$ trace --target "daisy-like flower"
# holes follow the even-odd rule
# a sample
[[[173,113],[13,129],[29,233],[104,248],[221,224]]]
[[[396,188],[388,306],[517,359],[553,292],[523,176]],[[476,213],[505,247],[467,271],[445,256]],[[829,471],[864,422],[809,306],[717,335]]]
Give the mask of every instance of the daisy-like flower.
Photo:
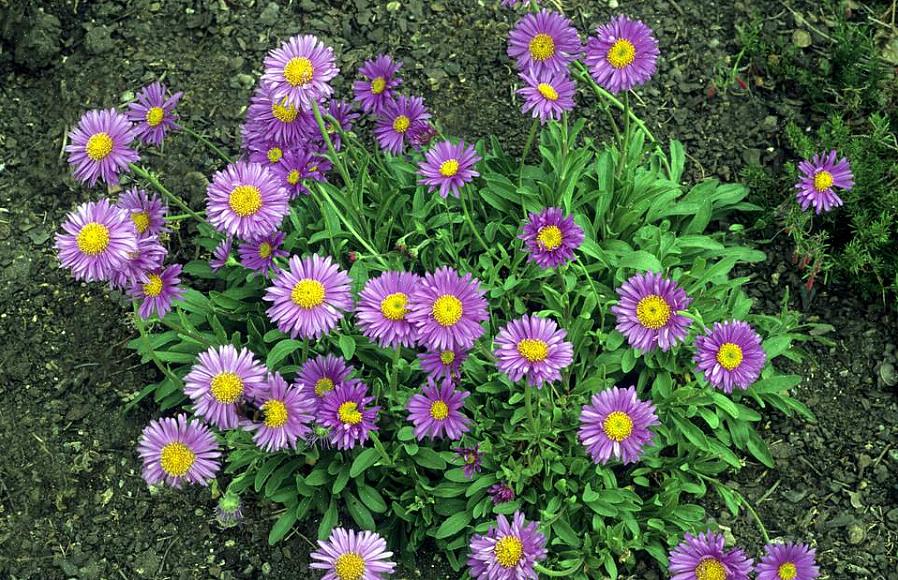
[[[530,213],[528,221],[524,225],[522,234],[517,237],[523,240],[529,253],[528,259],[544,269],[553,268],[567,263],[574,258],[574,252],[584,240],[583,230],[574,221],[573,216],[564,216],[562,208],[548,207],[537,213]]]
[[[469,572],[473,579],[498,580],[534,580],[538,578],[534,565],[547,557],[546,538],[539,530],[536,522],[527,523],[522,512],[515,512],[511,523],[503,514],[498,516],[495,527],[491,527],[485,535],[474,534],[470,542]]]
[[[638,400],[636,388],[632,386],[626,389],[616,387],[594,394],[591,402],[581,409],[579,439],[596,464],[607,464],[613,456],[625,464],[634,463],[640,459],[643,449],[652,440],[652,433],[649,428],[659,423],[654,406],[651,402]]]
[[[421,150],[427,147],[434,138],[438,135],[438,131],[431,123],[425,120],[413,123],[408,130],[406,135],[409,142],[416,150]]]
[[[186,414],[181,414],[174,418],[165,418],[153,421],[144,429],[138,445],[138,452],[143,462],[142,475],[146,482],[152,486],[162,483],[179,489],[184,483],[206,485],[214,478],[220,467],[218,458],[221,454],[219,446],[213,434],[208,427],[198,420],[188,421]]]
[[[213,256],[209,263],[212,270],[217,271],[224,267],[227,263],[229,259],[233,241],[233,237],[229,235],[218,244],[213,252]]]
[[[158,318],[162,319],[171,310],[172,302],[183,299],[183,291],[180,287],[180,275],[182,268],[180,264],[174,264],[161,271],[145,274],[141,281],[133,285],[128,294],[134,298],[143,300],[138,312],[141,318],[148,319],[155,313]]]
[[[471,478],[481,470],[481,455],[479,451],[479,445],[474,446],[476,447],[470,448],[459,447],[454,450],[461,459],[463,463],[463,471],[466,477]]]
[[[698,336],[695,340],[696,354],[694,359],[699,370],[703,371],[705,377],[711,384],[727,393],[732,393],[734,386],[744,390],[757,380],[766,361],[766,355],[761,345],[761,338],[748,323],[740,321],[715,323],[705,336]]]
[[[815,562],[815,551],[804,544],[790,542],[785,544],[769,544],[765,546],[765,553],[756,567],[757,580],[816,580],[819,575],[819,569]]]
[[[310,554],[312,561],[310,568],[326,571],[321,580],[381,580],[393,574],[395,564],[389,559],[393,553],[387,550],[386,541],[375,532],[367,531],[358,532],[339,527],[332,530],[328,540],[319,540],[319,549]]]
[[[487,492],[491,499],[494,505],[496,505],[509,502],[514,500],[515,496],[514,490],[506,484],[501,482],[492,485],[488,488]]]
[[[525,85],[516,92],[526,99],[522,106],[522,113],[532,112],[532,117],[537,118],[544,123],[549,120],[559,120],[564,112],[571,111],[574,107],[574,97],[576,86],[573,80],[565,73],[547,73],[535,74],[531,71],[519,73]]]
[[[272,98],[272,90],[264,83],[260,83],[251,98],[246,114],[246,120],[242,130],[244,145],[259,141],[271,141],[291,146],[295,146],[306,141],[318,131],[314,117],[311,111],[301,109],[288,103],[286,99],[276,100]]]
[[[236,161],[215,174],[207,189],[207,215],[211,225],[220,231],[244,239],[254,239],[275,232],[288,211],[288,193],[273,173],[261,164],[242,161]]]
[[[433,350],[469,350],[484,331],[482,322],[488,319],[487,302],[478,280],[469,273],[461,277],[453,268],[441,267],[435,273],[426,273],[419,285],[419,289],[411,296],[408,306],[408,320],[416,329],[418,342]]]
[[[644,352],[648,352],[657,348],[666,351],[685,339],[690,322],[688,318],[678,313],[688,307],[692,300],[676,283],[655,272],[648,272],[635,275],[617,289],[619,303],[611,308],[617,319],[616,329],[626,336],[630,346]]]
[[[127,213],[109,203],[108,199],[102,199],[96,202],[88,202],[81,205],[67,216],[55,238],[55,245],[62,266],[69,269],[76,280],[83,280],[88,282],[108,279],[113,272],[123,266],[131,254],[137,251],[137,237],[135,229]]]
[[[180,129],[176,122],[178,118],[174,113],[174,108],[184,93],[178,92],[167,97],[168,90],[166,86],[158,82],[154,82],[140,90],[136,96],[136,100],[128,104],[128,110],[127,117],[134,125],[136,137],[146,144],[159,146],[166,135],[169,131],[176,131]]]
[[[838,154],[834,149],[825,155],[815,154],[811,160],[803,160],[798,167],[802,175],[795,187],[797,199],[803,211],[813,205],[816,215],[842,205],[843,201],[836,193],[834,188],[839,188],[845,190],[852,190],[854,183],[854,178],[847,158],[837,159]]]
[[[324,396],[318,410],[318,422],[330,429],[329,440],[338,450],[351,449],[360,444],[364,444],[369,438],[370,432],[378,430],[376,423],[379,406],[368,407],[374,398],[368,395],[368,390],[366,385],[360,381],[350,381],[334,388]]]
[[[266,391],[255,399],[262,413],[262,423],[246,421],[243,427],[249,431],[255,431],[253,440],[259,448],[269,452],[274,452],[287,448],[296,448],[297,441],[311,435],[311,424],[313,420],[316,403],[309,390],[289,386],[278,372],[268,374]]]
[[[627,91],[648,81],[655,74],[659,53],[658,43],[649,27],[640,21],[621,15],[597,28],[596,36],[588,38],[584,62],[596,83],[612,93]]]
[[[386,272],[368,281],[360,294],[356,312],[357,325],[364,335],[382,347],[391,348],[401,345],[409,347],[415,345],[415,331],[407,319],[409,297],[416,289],[420,279],[416,274],[405,272]]]
[[[450,381],[437,382],[430,376],[427,385],[422,388],[421,392],[414,395],[409,399],[407,406],[409,413],[409,419],[414,426],[414,433],[419,441],[428,436],[434,439],[446,437],[451,440],[456,440],[469,430],[470,420],[461,411],[464,401],[469,394],[467,391],[456,391]]]
[[[77,127],[68,134],[69,144],[64,149],[69,153],[68,162],[72,166],[74,178],[92,187],[100,179],[110,185],[117,185],[119,173],[128,168],[129,164],[137,161],[140,155],[130,147],[136,135],[128,118],[114,109],[88,111],[80,119]]]
[[[728,551],[724,549],[724,539],[722,535],[711,532],[705,532],[696,536],[686,533],[684,540],[669,555],[669,570],[672,580],[747,580],[753,568],[752,560],[746,556],[742,550],[737,548]]]
[[[237,350],[232,344],[210,348],[198,356],[198,361],[185,377],[185,394],[192,400],[196,413],[218,428],[231,429],[238,426],[237,405],[245,399],[255,400],[267,389],[266,376],[266,368],[258,361],[250,350],[245,348]]]
[[[394,100],[387,101],[379,113],[375,128],[375,135],[381,148],[386,151],[395,155],[400,153],[404,150],[408,132],[411,126],[422,121],[429,119],[431,115],[426,109],[423,98],[400,95]]]
[[[149,273],[161,271],[168,250],[159,242],[157,236],[137,236],[137,251],[128,254],[128,259],[117,268],[111,271],[108,278],[111,287],[118,289],[129,289],[136,283],[144,280]]]
[[[460,349],[444,349],[435,351],[428,351],[417,355],[421,365],[422,371],[436,379],[443,379],[454,380],[459,378],[461,365],[467,357],[467,352]]]
[[[457,144],[453,144],[447,140],[438,143],[425,154],[425,159],[420,163],[418,173],[422,178],[418,183],[428,186],[428,190],[432,192],[438,188],[440,196],[446,198],[449,194],[459,198],[461,188],[480,174],[475,170],[475,166],[481,159],[473,146],[467,145],[462,140]]]
[[[273,165],[270,169],[280,178],[282,186],[287,187],[291,200],[301,195],[309,195],[310,191],[305,184],[307,180],[322,182],[326,181],[326,175],[332,166],[331,162],[321,155],[319,151],[311,147],[299,147],[285,152],[279,162]]]
[[[342,358],[328,354],[315,357],[306,361],[302,367],[297,378],[297,383],[305,385],[313,391],[319,403],[327,393],[333,391],[336,387],[344,385],[351,381],[350,376],[354,371],[353,365],[347,365]]]
[[[163,232],[169,231],[165,224],[165,217],[167,213],[167,207],[156,194],[150,194],[145,190],[137,188],[131,188],[120,196],[116,206],[127,211],[139,236],[156,236]]]
[[[256,163],[261,164],[270,170],[281,161],[287,150],[287,146],[279,142],[271,141],[254,140],[246,144],[249,151],[249,161]]]
[[[287,269],[278,269],[275,279],[264,295],[263,300],[274,303],[266,310],[269,318],[282,332],[289,333],[292,338],[319,338],[337,326],[345,311],[352,311],[353,304],[350,289],[350,277],[328,256],[320,257],[316,254],[301,259],[297,256],[291,257]]]
[[[227,492],[220,497],[215,509],[216,522],[223,528],[231,528],[237,525],[243,518],[241,501],[239,495]]]
[[[285,235],[281,232],[274,232],[276,233],[251,241],[242,243],[239,247],[238,252],[241,264],[248,269],[267,275],[274,266],[274,262],[275,258],[285,257],[289,254],[286,250],[280,249]]]
[[[342,143],[341,132],[348,133],[352,130],[353,125],[360,115],[352,110],[352,106],[344,100],[331,100],[325,113],[334,120],[325,119],[325,128],[336,150],[340,150]]]
[[[397,74],[402,65],[400,62],[395,61],[388,55],[379,55],[373,60],[366,61],[358,71],[360,76],[366,79],[353,82],[354,99],[359,102],[362,109],[365,113],[380,113],[385,104],[393,100],[394,96],[393,90],[401,84],[402,80]]]
[[[329,83],[338,73],[332,49],[323,44],[319,39],[312,35],[296,35],[283,43],[280,47],[269,52],[264,61],[264,72],[261,80],[270,88],[272,101],[306,110],[310,109],[313,101],[320,102],[326,101],[332,93],[332,88]]]
[[[573,359],[573,345],[565,339],[566,331],[558,328],[556,321],[536,316],[525,315],[520,318],[510,322],[500,331],[495,340],[496,346],[494,353],[497,359],[497,368],[515,382],[526,376],[529,384],[541,388],[544,383],[561,380],[560,370],[570,365]]]
[[[558,13],[544,9],[537,13],[529,13],[522,17],[510,33],[507,52],[509,57],[516,60],[519,71],[533,70],[537,73],[564,73],[568,65],[580,55],[581,47],[579,35],[569,19]]]

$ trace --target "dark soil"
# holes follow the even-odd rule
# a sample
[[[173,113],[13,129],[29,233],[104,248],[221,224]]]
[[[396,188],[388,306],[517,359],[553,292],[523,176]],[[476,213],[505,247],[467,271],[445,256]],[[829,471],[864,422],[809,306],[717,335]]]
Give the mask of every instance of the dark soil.
[[[471,139],[494,133],[513,148],[520,147],[527,127],[513,96],[514,73],[505,54],[505,36],[515,17],[492,1],[377,2],[369,0],[271,2],[251,0],[118,0],[39,2],[0,0],[0,379],[4,401],[0,408],[0,578],[309,578],[307,535],[301,529],[273,548],[266,543],[272,510],[248,501],[244,525],[224,532],[214,524],[213,501],[206,489],[150,494],[140,475],[134,447],[141,428],[157,411],[148,403],[126,416],[122,404],[155,376],[123,346],[133,333],[118,297],[97,286],[76,284],[58,267],[51,238],[67,211],[92,195],[71,181],[61,150],[63,137],[84,109],[118,105],[143,84],[162,77],[173,88],[187,92],[179,111],[194,128],[231,147],[264,53],[283,38],[300,31],[318,34],[335,48],[347,73],[377,52],[389,52],[403,61],[407,90],[423,94],[447,131]],[[808,363],[795,370],[807,377],[799,395],[819,417],[812,426],[771,414],[767,434],[779,465],[769,472],[751,465],[734,481],[757,505],[772,534],[815,542],[828,578],[897,579],[898,495],[898,413],[894,390],[876,377],[882,363],[895,364],[896,320],[880,306],[854,302],[850,289],[831,289],[818,295],[809,313],[835,326],[836,348],[812,347]],[[664,54],[658,78],[642,92],[642,113],[660,138],[675,137],[687,143],[693,177],[712,175],[733,181],[746,161],[781,162],[779,133],[789,117],[804,121],[801,97],[769,93],[758,87],[715,83],[737,54],[735,25],[757,14],[765,20],[764,34],[791,35],[796,18],[777,1],[707,3],[703,0],[567,1],[567,9],[583,32],[609,17],[609,3],[646,20],[658,33]],[[170,185],[199,206],[207,178],[219,163],[183,135],[167,142],[164,155],[148,161]],[[785,250],[777,250],[755,288],[761,309],[776,313],[783,291],[794,282]],[[720,519],[740,543],[756,548],[758,534],[751,519]],[[797,1],[791,7],[824,31],[827,25],[816,3]],[[426,578],[457,577],[428,566],[405,576]],[[337,91],[347,96],[345,80]]]

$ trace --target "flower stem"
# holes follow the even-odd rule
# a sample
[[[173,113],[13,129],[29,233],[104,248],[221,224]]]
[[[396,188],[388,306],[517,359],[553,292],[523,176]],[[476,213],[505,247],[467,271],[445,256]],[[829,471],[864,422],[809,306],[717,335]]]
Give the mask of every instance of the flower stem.
[[[184,125],[180,125],[180,128],[186,133],[208,147],[214,152],[223,160],[228,163],[233,163],[232,158],[226,154],[223,150],[214,144],[201,134]]]
[[[143,319],[139,316],[139,310],[136,300],[133,304],[135,326],[136,326],[147,354],[161,372],[177,385],[182,386],[183,384],[182,380],[178,377],[166,366],[162,362],[157,356],[155,351],[150,344]]]
[[[342,178],[343,178],[345,187],[349,187],[352,182],[347,169],[343,163],[343,160],[338,155],[325,125],[318,103],[312,100],[312,108],[314,116],[320,132],[327,146],[328,151]]]
[[[161,318],[157,321],[180,334],[184,335],[206,346],[207,348],[213,346],[206,338],[187,329],[180,325],[181,324],[174,323],[163,318]]]
[[[519,173],[518,187],[521,187],[523,180],[523,173],[529,153],[534,141],[539,122],[539,119],[534,119],[532,123],[525,143],[520,162]],[[523,196],[521,199],[521,205],[525,220],[527,217],[527,211]]]
[[[578,571],[581,567],[583,563],[583,558],[581,557],[575,565],[570,568],[563,570],[554,570],[548,569],[538,563],[534,563],[534,567],[540,574],[551,577],[563,577],[571,575]]]
[[[318,184],[317,190],[334,211],[343,224],[356,239],[384,268],[389,267],[387,263],[382,257],[379,252],[370,245],[358,232],[338,208],[327,192],[324,187]]]
[[[465,219],[473,233],[483,249],[488,254],[492,253],[487,243],[483,239],[474,223],[465,201],[465,191],[469,188],[463,188],[459,193],[459,197]]]
[[[394,405],[398,405],[398,364],[401,353],[401,346],[397,345],[394,350],[391,369],[390,384],[390,396]]]
[[[208,221],[190,207],[180,197],[173,193],[163,186],[157,177],[148,170],[138,165],[132,163],[128,165],[134,173],[146,180],[158,191],[170,201],[179,207],[199,222],[211,226]]]

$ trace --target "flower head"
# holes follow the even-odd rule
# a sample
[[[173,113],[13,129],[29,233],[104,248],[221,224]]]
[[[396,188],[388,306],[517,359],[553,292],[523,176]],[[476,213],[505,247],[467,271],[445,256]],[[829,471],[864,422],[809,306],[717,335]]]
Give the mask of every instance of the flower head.
[[[264,72],[261,80],[270,88],[272,101],[304,109],[310,109],[312,102],[323,102],[332,94],[332,88],[329,83],[338,73],[332,49],[323,44],[319,39],[312,35],[296,35],[284,42],[280,47],[269,52],[264,61]]]
[[[727,393],[732,393],[734,386],[746,389],[757,380],[766,361],[766,355],[761,345],[761,338],[748,323],[740,321],[716,323],[706,336],[698,336],[695,340],[696,351],[695,359],[698,369],[704,372],[704,376],[711,384]]]
[[[72,166],[74,178],[90,186],[95,185],[98,179],[110,185],[118,184],[118,174],[128,168],[129,164],[137,161],[140,155],[130,147],[136,135],[128,118],[114,109],[87,111],[80,119],[78,125],[68,136],[70,143],[64,148],[69,153],[68,162]]]
[[[245,399],[254,400],[267,390],[265,366],[256,360],[252,352],[245,348],[237,350],[232,344],[210,348],[198,356],[198,360],[185,377],[185,394],[192,400],[196,413],[218,428],[231,429],[238,426],[237,406]]]
[[[466,477],[473,478],[474,474],[479,472],[481,468],[481,455],[479,451],[479,445],[476,445],[472,448],[459,447],[454,450],[461,459],[463,463],[463,471]]]
[[[372,407],[367,406],[375,399],[368,395],[368,387],[359,380],[350,380],[327,393],[323,398],[319,407],[318,414],[319,422],[323,425],[330,428],[329,441],[338,449],[352,449],[358,444],[364,444],[370,436],[370,432],[378,429],[376,425],[377,415],[380,407],[376,406]]]
[[[389,55],[379,55],[373,60],[366,61],[358,71],[364,80],[355,81],[353,85],[354,99],[359,102],[362,109],[365,113],[380,113],[386,104],[394,99],[394,89],[402,83],[402,79],[397,74],[402,65],[399,61],[393,61]]]
[[[213,227],[225,233],[245,239],[253,239],[270,234],[277,230],[283,218],[288,212],[288,194],[277,178],[269,169],[258,163],[238,161],[216,173],[207,189],[207,216]]]
[[[553,268],[567,263],[574,258],[574,252],[584,240],[583,230],[575,223],[572,216],[564,216],[562,208],[548,207],[537,213],[530,213],[528,221],[524,225],[522,234],[517,237],[523,240],[529,253],[528,259],[544,269]]]
[[[137,251],[137,234],[132,222],[126,212],[110,204],[106,198],[95,202],[86,202],[70,213],[61,227],[62,231],[56,234],[55,245],[62,266],[69,269],[76,280],[93,281],[108,279],[112,273],[123,266],[131,254]]]
[[[504,483],[500,482],[492,485],[488,488],[487,492],[491,499],[494,505],[496,505],[513,501],[515,497],[515,492],[511,487]]]
[[[415,436],[420,440],[429,437],[436,439],[445,437],[454,440],[460,439],[462,435],[468,431],[470,420],[461,411],[465,400],[469,393],[465,391],[456,391],[451,381],[443,381],[439,382],[429,377],[428,382],[421,391],[410,398],[407,405],[410,420],[414,426]]]
[[[742,550],[737,548],[728,551],[724,549],[724,539],[722,535],[711,532],[705,532],[696,536],[686,533],[684,540],[669,555],[669,570],[672,580],[746,580],[753,569],[752,560],[746,556]]]
[[[368,281],[360,294],[356,312],[357,324],[363,335],[382,346],[392,348],[400,345],[409,347],[415,345],[415,330],[407,319],[409,298],[416,289],[420,279],[416,274],[405,272],[386,272]]]
[[[284,98],[278,100],[272,99],[272,89],[263,82],[257,87],[252,96],[246,112],[246,120],[242,129],[244,146],[248,148],[253,143],[271,141],[293,147],[306,142],[314,136],[318,130],[313,113],[291,104]]]
[[[570,111],[574,108],[575,82],[565,73],[544,72],[537,74],[532,71],[519,73],[525,85],[516,92],[526,99],[521,109],[523,113],[531,112],[533,117],[538,118],[544,123],[549,120],[558,120],[564,112]]]
[[[347,365],[343,359],[331,354],[327,355],[320,355],[305,362],[297,377],[297,383],[305,385],[312,390],[319,403],[323,397],[337,387],[346,384],[354,370],[353,365]]]
[[[441,349],[443,350],[429,351],[418,354],[422,370],[430,376],[436,379],[442,379],[455,380],[460,377],[460,369],[462,364],[467,357],[467,351],[460,349]]]
[[[300,195],[309,195],[310,191],[305,184],[309,181],[325,182],[327,174],[332,166],[330,161],[322,155],[320,151],[311,147],[301,147],[285,151],[281,160],[270,168],[279,177],[283,186],[287,188],[292,200]]]
[[[558,328],[556,321],[536,316],[525,315],[518,319],[511,321],[500,331],[495,340],[496,346],[495,353],[498,369],[515,382],[526,376],[529,384],[540,387],[547,382],[561,380],[560,370],[570,365],[573,359],[573,345],[565,340],[566,331]]]
[[[126,261],[117,268],[111,271],[107,279],[111,287],[118,289],[130,289],[134,284],[146,279],[148,274],[161,271],[168,250],[161,244],[156,236],[138,236],[136,251],[129,253]]]
[[[281,232],[276,232],[267,236],[251,241],[245,242],[240,245],[238,250],[241,264],[248,269],[267,275],[274,267],[274,262],[275,258],[287,257],[288,252],[280,248],[285,235]]]
[[[617,319],[617,329],[627,337],[630,346],[645,353],[658,348],[665,352],[677,343],[685,339],[690,322],[688,318],[677,312],[690,306],[691,298],[673,281],[665,278],[659,273],[647,272],[635,275],[617,289],[619,303],[611,308]]]
[[[537,13],[529,13],[521,18],[510,33],[507,52],[509,57],[514,58],[520,71],[532,70],[537,73],[564,73],[568,65],[578,57],[581,51],[580,37],[569,19],[558,13],[544,9]]]
[[[819,575],[819,569],[815,562],[815,550],[804,544],[790,542],[783,544],[766,544],[765,553],[756,567],[757,580],[816,580]]]
[[[612,456],[627,464],[638,461],[645,446],[650,443],[652,436],[649,427],[659,424],[654,405],[650,402],[639,400],[634,386],[626,389],[615,387],[593,395],[591,403],[581,408],[579,438],[595,463],[607,464]]]
[[[319,549],[310,554],[312,561],[310,568],[326,571],[321,580],[382,580],[393,573],[396,564],[388,559],[393,555],[387,548],[385,540],[375,532],[367,531],[358,532],[339,527],[332,530],[328,540],[319,540]]]
[[[165,224],[165,217],[167,213],[167,207],[156,194],[151,194],[142,189],[131,188],[120,196],[116,206],[126,211],[130,217],[139,237],[154,236],[169,231]]]
[[[404,149],[409,130],[412,125],[429,119],[431,115],[426,109],[423,98],[400,95],[394,100],[386,102],[379,113],[375,128],[375,135],[381,148],[386,151],[395,155],[401,153]]]
[[[183,93],[179,92],[167,96],[168,91],[166,86],[159,82],[155,82],[139,90],[134,102],[129,103],[127,117],[134,125],[136,137],[146,144],[159,146],[169,131],[176,131],[180,128],[176,123],[178,117],[173,112]]]
[[[447,140],[438,143],[425,154],[425,160],[420,163],[418,173],[422,178],[419,183],[426,185],[431,192],[438,188],[440,196],[444,198],[451,194],[459,198],[461,188],[480,174],[475,170],[475,166],[481,159],[473,146],[467,145],[462,140],[457,144],[453,144]]]
[[[188,421],[186,414],[181,414],[174,418],[165,418],[153,421],[144,429],[138,445],[138,451],[143,463],[142,476],[151,485],[162,483],[178,489],[185,483],[205,485],[214,478],[219,469],[220,448],[213,434],[206,425],[197,420]]]
[[[430,143],[438,134],[437,129],[427,120],[414,122],[408,130],[406,136],[410,144],[417,150],[421,150],[427,147]]]
[[[598,28],[595,37],[589,37],[587,44],[585,61],[595,82],[612,93],[627,91],[648,81],[656,71],[656,62],[659,54],[658,43],[649,27],[640,21],[620,15]]]
[[[155,313],[160,320],[171,310],[172,302],[183,299],[183,291],[180,287],[180,275],[182,268],[180,264],[173,264],[163,270],[144,274],[141,281],[134,284],[129,291],[129,295],[137,299],[142,299],[142,303],[138,311],[140,318],[147,319]]]
[[[213,252],[213,256],[209,263],[212,270],[217,271],[224,267],[227,263],[229,259],[233,241],[232,235],[227,235],[216,247]]]
[[[296,448],[297,440],[303,440],[310,435],[316,402],[308,389],[289,386],[278,372],[268,374],[266,391],[257,397],[256,401],[262,413],[262,421],[258,423],[249,421],[245,422],[244,429],[255,432],[253,439],[258,447],[269,452],[275,452],[287,448]]]
[[[490,527],[486,535],[475,534],[470,541],[469,571],[473,579],[498,580],[534,580],[538,578],[534,565],[547,557],[546,538],[539,530],[536,522],[527,523],[522,512],[515,512],[511,522],[503,515],[498,515],[495,527]]]
[[[816,154],[809,160],[803,160],[798,167],[802,175],[795,187],[797,199],[803,211],[813,205],[816,215],[842,205],[843,201],[835,192],[834,188],[839,188],[845,190],[851,190],[854,185],[854,178],[847,158],[837,159],[838,154],[834,149],[823,155]]]
[[[417,330],[418,342],[434,350],[459,349],[469,350],[484,331],[481,323],[488,318],[487,303],[478,280],[469,273],[461,277],[453,268],[441,267],[436,272],[425,274],[417,291],[410,297],[408,319]]]

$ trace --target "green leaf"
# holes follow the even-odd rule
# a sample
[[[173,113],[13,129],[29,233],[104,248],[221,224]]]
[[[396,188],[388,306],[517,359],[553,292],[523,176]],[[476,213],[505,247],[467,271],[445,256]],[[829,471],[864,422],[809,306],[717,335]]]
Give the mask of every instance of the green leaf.
[[[377,527],[371,513],[353,493],[347,492],[343,494],[345,501],[346,509],[355,522],[364,530],[373,530]]]
[[[454,514],[445,520],[439,527],[433,536],[438,539],[444,539],[453,536],[463,530],[468,524],[471,521],[472,517],[467,511],[462,511]]]
[[[266,366],[272,369],[276,369],[280,362],[291,353],[303,347],[303,343],[301,341],[290,339],[278,341],[269,352],[266,359]]]
[[[366,448],[354,459],[349,471],[349,476],[354,479],[376,463],[380,456],[376,450],[372,448]]]
[[[749,438],[747,444],[749,452],[766,466],[772,468],[775,466],[773,459],[766,444],[754,430],[749,431]]]
[[[348,360],[352,359],[356,349],[356,342],[353,336],[342,334],[339,339],[339,346],[345,359]]]
[[[269,533],[268,540],[269,545],[274,545],[279,541],[290,531],[297,520],[297,511],[294,507],[284,512],[274,523]]]
[[[332,530],[338,521],[338,514],[335,501],[332,497],[328,508],[321,519],[318,530],[318,540],[326,540],[330,535]]]
[[[417,464],[429,469],[438,470],[443,470],[447,466],[445,461],[435,450],[422,446],[414,456],[414,460]]]
[[[662,272],[663,268],[657,257],[646,251],[639,250],[625,255],[619,261],[618,265],[622,268],[631,268],[640,271],[645,271]]]
[[[376,513],[384,513],[387,509],[387,505],[383,497],[378,490],[361,482],[360,480],[356,480],[356,486],[359,497],[368,509]]]

